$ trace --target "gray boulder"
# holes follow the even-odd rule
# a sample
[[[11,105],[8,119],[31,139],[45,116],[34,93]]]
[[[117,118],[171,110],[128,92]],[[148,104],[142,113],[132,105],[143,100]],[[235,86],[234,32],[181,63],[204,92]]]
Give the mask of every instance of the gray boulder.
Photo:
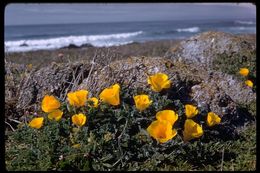
[[[215,58],[224,54],[229,57],[233,57],[237,55],[244,57],[251,56],[256,50],[256,39],[255,35],[251,35],[247,34],[243,35],[236,35],[228,33],[209,31],[211,32],[206,32],[196,35],[178,43],[171,48],[166,52],[164,57],[169,58],[175,61],[177,60],[181,60],[192,63],[201,64],[205,66],[209,69],[213,66],[213,62]]]
[[[86,82],[84,79],[77,89],[86,89],[91,91],[96,96],[105,88],[116,83],[127,86],[130,88],[149,87],[147,81],[147,77],[158,72],[166,73],[172,81],[172,87],[176,90],[183,88],[191,93],[185,93],[184,95],[188,94],[190,101],[195,101],[198,105],[202,107],[206,106],[219,115],[230,114],[235,114],[238,103],[247,105],[256,100],[256,94],[240,80],[233,76],[215,71],[209,71],[199,66],[191,64],[187,64],[182,62],[174,62],[166,58],[154,57],[132,57],[125,60],[121,60],[113,62],[106,66],[90,81]],[[188,98],[183,98],[180,95],[180,99],[186,99]]]

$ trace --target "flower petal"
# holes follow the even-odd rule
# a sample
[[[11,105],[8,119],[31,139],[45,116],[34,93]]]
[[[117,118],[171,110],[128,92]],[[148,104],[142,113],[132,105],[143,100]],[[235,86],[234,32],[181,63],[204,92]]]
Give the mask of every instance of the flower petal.
[[[252,87],[253,87],[253,82],[250,80],[246,80],[245,83],[247,86]]]
[[[80,90],[73,92],[69,92],[67,95],[68,98],[67,98],[69,102],[69,104],[76,107],[80,107],[85,105],[87,99],[88,91],[86,90]]]
[[[221,118],[219,116],[212,112],[209,112],[207,115],[207,121],[206,121],[208,126],[213,126],[220,123],[221,122]]]
[[[54,110],[58,109],[60,107],[60,103],[55,97],[51,95],[52,96],[47,95],[45,96],[44,97],[42,101],[42,105],[41,106],[43,111],[47,113],[52,112]]]
[[[165,110],[157,112],[156,117],[156,119],[160,121],[163,120],[169,121],[172,126],[178,119],[178,114],[177,114],[172,110]]]
[[[147,95],[136,95],[138,96],[134,96],[134,100],[136,108],[141,111],[142,111],[148,108],[152,102],[149,98],[149,96]]]
[[[172,126],[169,121],[163,120],[161,121],[157,120],[155,121],[153,121],[147,129],[148,132],[151,136],[152,137],[161,143],[167,142],[175,136],[176,136],[177,132],[176,130],[172,130]]]
[[[162,89],[166,88],[170,88],[170,81],[168,80],[168,76],[166,74],[162,73],[158,73],[154,75],[148,77],[148,84],[152,85],[151,86],[151,89],[156,92],[160,92]]]
[[[186,104],[185,107],[185,113],[187,118],[191,118],[197,115],[198,114],[198,110],[197,107],[189,104]]]
[[[42,127],[44,118],[42,117],[38,117],[40,118],[34,118],[29,122],[29,126],[32,128],[38,129]]]
[[[247,76],[249,74],[249,70],[246,68],[240,68],[240,72],[239,70],[240,75],[245,76]]]
[[[86,123],[86,116],[84,114],[80,113],[78,114],[76,114],[72,116],[72,120],[73,124],[74,124],[81,127],[82,126]]]
[[[202,136],[203,135],[203,131],[202,126],[201,126],[192,120],[190,119],[186,119],[185,121],[183,134],[184,140],[184,141],[188,141],[194,138],[198,138]]]
[[[98,107],[98,99],[96,97],[92,97],[87,100],[92,101],[92,104],[88,104],[88,106],[96,108]]]
[[[58,110],[55,110],[52,112],[48,114],[48,118],[52,120],[55,119],[53,120],[58,121],[62,118],[63,112],[61,110],[57,109]]]
[[[114,106],[116,106],[120,104],[119,91],[120,93],[120,86],[117,84],[116,84],[112,86],[103,90],[100,94],[99,96],[102,101],[110,104]]]

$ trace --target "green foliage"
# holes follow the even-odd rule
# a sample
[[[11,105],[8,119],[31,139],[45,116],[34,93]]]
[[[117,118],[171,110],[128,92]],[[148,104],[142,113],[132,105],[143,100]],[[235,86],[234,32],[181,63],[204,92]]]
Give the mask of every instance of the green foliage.
[[[250,80],[254,83],[253,89],[255,92],[256,88],[256,85],[255,87],[256,81],[256,51],[252,51],[246,50],[248,51],[244,51],[243,54],[233,54],[229,56],[227,53],[220,54],[215,58],[213,60],[213,68],[214,70],[218,70],[224,73],[225,73],[237,76],[240,80],[245,81],[246,79],[242,76],[239,73],[240,68],[248,68],[250,72],[249,76],[246,78]]]
[[[257,103],[256,105],[256,100],[255,100],[253,101],[252,101],[248,104],[240,104],[239,107],[244,109],[248,111],[250,114],[251,115],[255,117],[256,115],[256,109]]]
[[[236,128],[232,128],[229,119],[224,120],[222,125],[214,127],[207,127],[205,123],[206,114],[208,110],[201,109],[198,115],[192,119],[203,126],[204,134],[200,139],[194,139],[185,143],[182,138],[183,125],[186,118],[184,111],[184,103],[179,99],[171,100],[172,96],[164,93],[155,93],[148,89],[140,89],[133,90],[122,86],[120,98],[121,101],[119,106],[111,106],[102,102],[98,108],[93,108],[87,107],[75,109],[71,108],[68,111],[63,105],[64,117],[58,122],[49,120],[45,118],[43,127],[37,130],[29,127],[25,124],[20,126],[17,130],[8,135],[5,160],[7,170],[102,170],[197,170],[251,170],[255,169],[255,139],[256,132],[254,128],[247,126],[240,131],[236,131]],[[171,109],[178,113],[179,119],[173,127],[177,129],[178,133],[173,139],[165,143],[159,143],[148,135],[146,129],[155,118],[156,112],[166,109]],[[152,101],[152,105],[142,112],[139,112],[134,105],[133,96],[138,94],[148,94]],[[71,123],[71,116],[79,112],[84,112],[87,116],[87,123],[81,127],[77,127]],[[170,91],[175,89],[171,87]]]
[[[242,68],[244,67],[249,69],[251,73],[251,77],[254,78],[256,77],[256,52],[254,51],[245,51],[244,54],[232,54],[232,56],[230,56],[227,54],[226,53],[220,54],[213,60],[213,67],[215,70],[219,70],[225,73],[240,76],[238,72],[239,72],[239,69],[237,68]]]

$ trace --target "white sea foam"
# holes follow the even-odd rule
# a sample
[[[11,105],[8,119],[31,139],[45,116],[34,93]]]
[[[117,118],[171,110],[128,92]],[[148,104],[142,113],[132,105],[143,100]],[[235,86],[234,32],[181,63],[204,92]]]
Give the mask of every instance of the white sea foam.
[[[190,32],[194,33],[195,32],[199,32],[200,30],[200,28],[198,27],[191,27],[189,28],[181,28],[177,29],[177,32]]]
[[[252,25],[257,24],[255,22],[251,21],[244,21],[238,20],[234,22],[240,24]]]
[[[237,27],[231,27],[228,29],[235,30],[242,30],[240,31],[245,30],[249,31],[256,30],[256,27],[244,27],[241,26]]]
[[[5,52],[23,52],[28,51],[41,50],[56,49],[68,46],[71,44],[78,46],[82,46],[84,44],[90,44],[97,47],[103,47],[116,46],[131,43],[133,42],[132,38],[143,33],[143,31],[136,31],[138,32],[122,33],[115,34],[101,35],[92,35],[74,36],[60,37],[47,39],[27,40],[9,41],[5,41]]]

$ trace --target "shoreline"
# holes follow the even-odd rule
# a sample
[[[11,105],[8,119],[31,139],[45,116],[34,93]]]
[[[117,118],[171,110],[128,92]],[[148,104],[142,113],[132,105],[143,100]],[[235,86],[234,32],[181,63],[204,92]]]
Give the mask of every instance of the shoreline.
[[[169,39],[165,40],[155,40],[143,42],[135,42],[123,45],[114,46],[106,47],[96,47],[90,44],[85,44],[79,47],[75,46],[69,46],[57,49],[47,50],[40,50],[21,52],[5,52],[5,61],[18,64],[27,65],[32,64],[34,67],[39,68],[46,66],[53,62],[60,63],[67,63],[79,61],[83,60],[86,61],[92,61],[94,56],[96,62],[102,65],[107,65],[111,61],[123,59],[133,56],[143,56],[160,57],[164,56],[167,51],[178,43],[186,39]],[[255,41],[256,37],[256,34],[249,33],[245,34],[233,34],[239,37]],[[194,34],[194,36],[198,34]]]
[[[51,62],[62,63],[69,62],[73,62],[81,60],[91,61],[95,55],[96,56],[95,60],[100,63],[104,64],[108,63],[108,60],[111,61],[122,59],[132,56],[163,56],[170,47],[183,40],[159,40],[157,41],[149,41],[141,43],[137,42],[131,43],[124,45],[105,47],[96,47],[88,45],[84,45],[79,47],[66,47],[58,49],[50,50],[40,50],[24,52],[5,52],[5,60],[9,62],[20,64],[24,64],[26,65],[31,64],[34,66],[41,67],[49,65]]]

